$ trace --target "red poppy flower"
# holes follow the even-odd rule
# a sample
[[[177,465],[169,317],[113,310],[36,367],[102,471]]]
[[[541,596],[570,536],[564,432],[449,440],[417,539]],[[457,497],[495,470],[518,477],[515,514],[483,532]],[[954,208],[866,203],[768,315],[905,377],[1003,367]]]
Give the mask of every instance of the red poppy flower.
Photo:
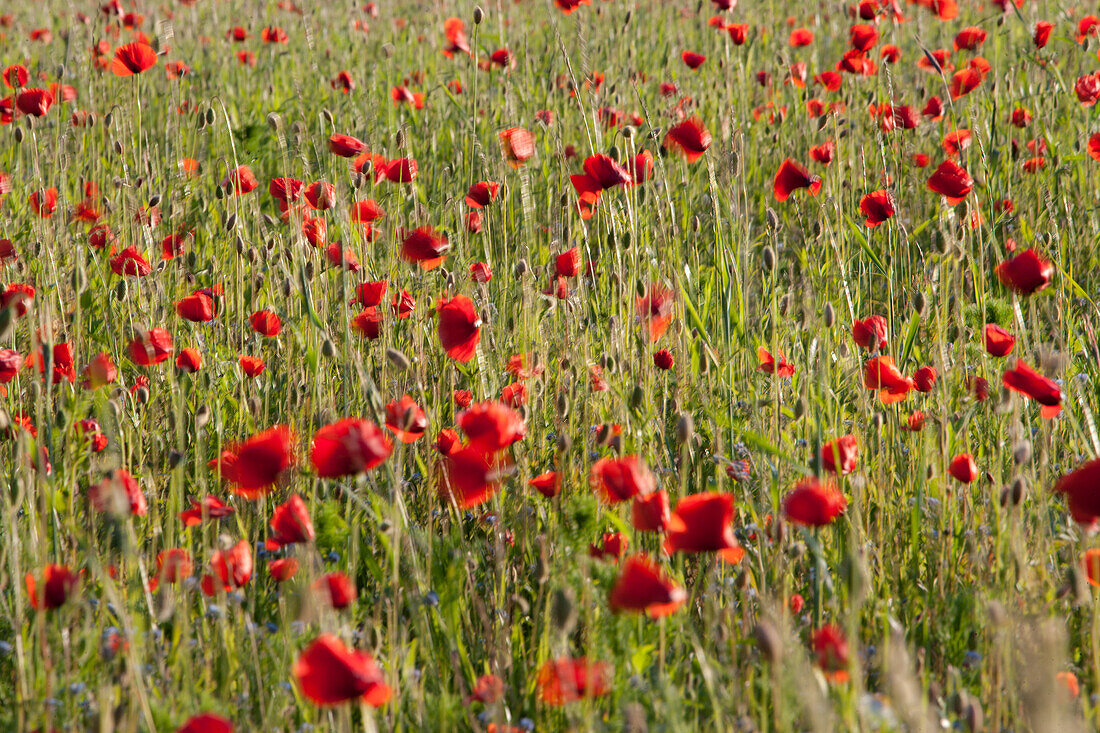
[[[827,140],[825,143],[811,148],[809,152],[811,159],[824,165],[830,164],[834,158],[836,149],[835,141]]]
[[[465,203],[469,206],[476,209],[481,209],[487,207],[497,198],[500,188],[500,184],[492,181],[480,181],[470,186],[465,197]]]
[[[284,44],[288,43],[288,37],[286,33],[281,27],[275,26],[270,26],[264,28],[261,34],[261,39],[266,43],[273,43]]]
[[[506,160],[514,167],[519,167],[534,155],[535,136],[524,128],[515,127],[507,129],[499,133],[499,138],[502,152]]]
[[[789,36],[788,42],[791,47],[802,47],[810,45],[814,41],[814,36],[812,32],[805,28],[798,28],[791,32]]]
[[[245,355],[239,355],[238,362],[244,374],[250,378],[255,378],[261,375],[265,371],[266,366],[263,360],[259,358]]]
[[[55,101],[54,95],[49,91],[39,88],[29,88],[22,91],[16,96],[15,105],[22,113],[30,116],[39,117],[45,116]]]
[[[357,138],[349,135],[336,133],[330,136],[328,144],[330,152],[337,156],[346,158],[355,157],[366,149],[365,143]]]
[[[234,729],[231,721],[227,719],[212,713],[202,713],[189,718],[182,727],[178,729],[177,733],[233,733]]]
[[[6,309],[14,307],[17,315],[21,317],[26,314],[35,297],[36,290],[33,286],[23,283],[12,283],[5,289],[0,297],[0,308]]]
[[[203,291],[198,291],[176,302],[175,308],[178,315],[186,320],[194,322],[208,322],[214,320],[215,308],[213,299]]]
[[[704,552],[741,551],[733,533],[732,522],[734,512],[734,498],[732,494],[716,493],[700,493],[681,498],[669,519],[664,549],[670,554],[675,552],[698,553]]]
[[[692,51],[683,51],[681,55],[683,63],[691,69],[694,70],[698,69],[706,60],[706,56]]]
[[[1100,97],[1100,73],[1096,73],[1081,76],[1077,79],[1074,86],[1074,91],[1081,105],[1085,107],[1090,107],[1094,105]]]
[[[821,450],[822,464],[826,470],[843,475],[850,473],[855,469],[858,459],[858,439],[853,434],[847,434],[825,444]]]
[[[980,47],[985,41],[987,37],[987,31],[979,27],[971,26],[963,29],[955,36],[954,43],[954,47],[956,51],[964,50],[973,51]]]
[[[851,335],[854,342],[859,346],[870,351],[880,351],[886,347],[888,340],[888,324],[884,317],[877,315],[872,315],[865,319],[855,321],[851,328]]]
[[[242,165],[227,174],[220,184],[223,188],[231,188],[236,195],[246,194],[254,190],[258,187],[259,183],[255,176],[249,167]]]
[[[748,25],[746,24],[735,24],[726,25],[726,31],[734,45],[739,46],[743,45],[747,41]]]
[[[111,268],[114,273],[121,276],[144,277],[152,272],[152,267],[142,254],[134,247],[128,247],[111,259],[110,264]]]
[[[455,53],[463,53],[469,55],[471,51],[468,42],[465,32],[465,24],[460,18],[450,17],[444,23],[444,33],[449,45],[443,49],[443,54],[449,58],[453,57]]]
[[[790,378],[795,374],[796,370],[794,366],[788,363],[783,355],[777,352],[777,358],[773,357],[772,354],[764,347],[762,346],[757,348],[758,366],[757,371],[776,375],[781,378]]]
[[[1070,512],[1075,521],[1087,525],[1094,525],[1100,517],[1100,458],[1086,463],[1077,469],[1062,476],[1056,483],[1054,491],[1066,495]]]
[[[653,361],[655,366],[663,371],[666,371],[672,369],[674,365],[674,355],[667,349],[661,349],[653,354]]]
[[[282,324],[278,315],[270,310],[262,310],[252,313],[249,320],[253,331],[265,337],[274,337],[279,335],[282,330]]]
[[[2,75],[3,82],[8,88],[17,89],[26,85],[29,78],[28,68],[20,64],[12,64],[4,69]]]
[[[864,364],[862,373],[864,388],[879,390],[879,399],[884,404],[889,404],[903,400],[915,386],[913,380],[901,374],[894,362],[893,358],[889,356],[878,356],[867,360]]]
[[[966,171],[953,160],[944,160],[928,180],[927,185],[928,189],[946,198],[948,204],[953,206],[964,200],[974,187],[974,181]]]
[[[647,494],[637,494],[633,497],[631,511],[631,519],[633,528],[639,531],[662,532],[666,531],[671,517],[668,495],[665,490],[661,489]]]
[[[676,296],[674,291],[658,283],[652,283],[645,296],[635,298],[635,309],[639,319],[648,326],[647,330],[651,341],[656,342],[661,338],[673,320],[673,308]]]
[[[323,576],[314,583],[313,588],[322,593],[333,609],[340,610],[348,607],[356,600],[357,593],[354,583],[348,576],[341,572],[331,572]]]
[[[522,439],[526,434],[523,418],[520,414],[508,406],[495,401],[477,403],[458,415],[457,423],[466,435],[470,445],[484,452],[492,452],[501,450]]]
[[[269,183],[269,194],[278,201],[287,204],[298,201],[301,197],[304,184],[301,180],[286,177],[272,178]]]
[[[205,518],[216,519],[231,515],[236,511],[212,495],[208,495],[201,502],[192,499],[190,508],[178,514],[185,528],[200,525]]]
[[[532,478],[528,482],[528,486],[534,488],[546,498],[554,498],[560,491],[560,486],[558,473],[554,471],[549,471]]]
[[[1054,25],[1046,21],[1037,21],[1033,35],[1033,43],[1037,49],[1043,48],[1048,44]]]
[[[503,465],[501,461],[477,446],[468,446],[457,449],[453,449],[443,457],[441,467],[442,471],[439,483],[439,496],[445,502],[453,501],[459,510],[466,510],[488,501],[495,493],[503,476]]]
[[[286,426],[278,425],[250,437],[245,442],[227,449],[215,463],[222,477],[233,484],[233,492],[248,499],[256,499],[270,491],[283,472],[296,464],[293,452],[294,433]]]
[[[1042,416],[1049,419],[1055,417],[1061,410],[1062,394],[1058,384],[1038,373],[1021,360],[1017,360],[1015,368],[1004,373],[1002,380],[1004,386],[1037,401],[1042,406],[1041,411]]]
[[[990,323],[985,325],[984,332],[985,346],[987,353],[995,357],[1003,357],[1008,355],[1013,349],[1016,339],[1011,333],[998,325]]]
[[[371,306],[364,309],[351,319],[351,327],[362,336],[370,340],[377,339],[381,333],[382,317],[379,308]]]
[[[370,307],[377,306],[381,304],[388,286],[388,280],[379,280],[361,283],[357,286],[355,292],[356,297],[355,302],[364,307]]]
[[[937,377],[937,373],[934,367],[930,366],[922,366],[916,370],[913,376],[914,387],[920,392],[925,393],[931,392],[934,388]]]
[[[335,635],[323,634],[301,653],[294,665],[294,675],[304,694],[314,703],[320,705],[336,705],[346,701],[358,699],[373,707],[384,705],[391,698],[391,690],[385,683],[382,673],[369,654],[348,648]]]
[[[953,457],[949,465],[949,473],[957,480],[963,483],[972,483],[978,476],[978,468],[972,456],[967,453],[962,453]]]
[[[448,356],[462,363],[470,361],[475,355],[479,341],[481,321],[471,300],[463,295],[456,295],[452,300],[441,300],[436,308],[438,318],[437,331],[441,343]]]
[[[418,164],[414,159],[408,158],[400,158],[388,162],[384,169],[384,176],[389,182],[402,184],[409,183],[416,179],[418,172]]]
[[[609,560],[615,562],[622,556],[629,543],[628,538],[620,532],[610,532],[602,534],[598,544],[589,544],[588,556],[600,560]]]
[[[272,579],[279,583],[285,582],[295,576],[299,568],[299,564],[297,560],[293,558],[281,558],[276,560],[272,560],[268,566],[268,572]]]
[[[409,262],[418,264],[425,271],[433,269],[442,264],[451,246],[446,236],[436,231],[429,226],[421,226],[405,235],[401,248],[402,258]]]
[[[246,540],[242,539],[230,549],[215,551],[211,557],[210,565],[213,575],[205,575],[202,580],[202,589],[206,595],[213,596],[216,590],[215,581],[220,580],[223,590],[228,593],[234,589],[245,586],[251,579],[254,567],[250,543]]]
[[[384,213],[380,206],[374,201],[370,199],[366,199],[352,204],[350,217],[353,222],[368,224],[373,222],[383,217]]]
[[[148,44],[138,41],[126,44],[116,49],[111,69],[114,74],[124,77],[142,73],[157,64],[157,54]]]
[[[1042,258],[1032,249],[1028,249],[1012,258],[1002,262],[996,266],[995,271],[1003,285],[1022,295],[1030,295],[1049,287],[1053,273],[1053,265],[1048,261]]]
[[[783,507],[784,515],[789,521],[809,527],[818,527],[830,525],[839,515],[843,514],[847,506],[847,498],[830,482],[822,481],[811,477],[800,482],[783,498]]]
[[[28,597],[32,607],[37,610],[51,610],[63,606],[75,591],[78,580],[77,575],[64,565],[56,564],[49,564],[42,570],[40,583],[31,572],[25,575],[25,585]]]
[[[548,705],[559,706],[583,699],[600,697],[610,692],[611,668],[606,662],[590,662],[585,658],[575,658],[563,657],[548,661],[541,667],[538,673],[536,683],[539,699]]]
[[[575,11],[582,5],[586,5],[590,6],[592,0],[554,0],[555,5],[563,14],[568,15]]]
[[[190,553],[182,548],[173,548],[159,552],[156,559],[157,570],[156,574],[149,582],[148,587],[151,592],[155,591],[162,583],[175,584],[191,576],[193,572],[193,565]],[[205,730],[200,728],[191,730]]]
[[[311,455],[311,460],[318,475],[325,478],[332,478],[366,472],[380,465],[393,452],[392,442],[380,427],[363,419],[347,418],[318,430],[314,437]]]
[[[674,149],[680,152],[688,163],[693,163],[699,159],[711,145],[712,137],[702,121],[697,117],[692,117],[679,123],[668,130],[663,144],[666,149]]]
[[[58,191],[56,187],[34,192],[28,197],[28,201],[35,214],[41,218],[50,218],[56,211],[58,196]]]
[[[0,350],[0,384],[7,384],[14,380],[14,379],[22,368],[24,363],[24,358],[19,352],[12,349],[4,348]]]
[[[89,488],[88,497],[93,508],[100,513],[107,513],[119,516],[125,515],[142,516],[147,515],[147,501],[138,482],[124,469],[115,470],[101,482]]]
[[[781,202],[786,201],[793,192],[799,189],[806,188],[812,196],[816,196],[822,185],[820,177],[811,174],[801,165],[787,158],[782,163],[777,171],[773,183],[773,193],[776,200]]]
[[[857,51],[864,52],[869,51],[877,42],[879,38],[879,34],[873,26],[865,24],[857,24],[850,27],[849,32],[849,44],[852,49]]]
[[[415,307],[415,300],[407,290],[403,290],[399,293],[394,293],[391,304],[391,311],[400,319],[404,319],[409,318]]]
[[[610,608],[616,612],[624,611],[643,612],[654,619],[672,614],[687,600],[687,593],[664,575],[657,564],[645,555],[635,555],[625,560],[620,574],[610,594],[609,601]]]
[[[273,550],[289,544],[307,543],[314,540],[315,534],[309,513],[304,501],[296,494],[292,494],[286,502],[276,507],[269,522],[274,534],[266,541],[266,549]]]
[[[656,481],[643,460],[637,456],[632,455],[619,458],[604,458],[595,462],[590,471],[589,482],[594,489],[598,490],[602,498],[609,504],[620,503],[640,494],[646,495],[656,490]]]
[[[410,395],[406,394],[402,396],[400,400],[391,402],[386,405],[386,427],[392,431],[397,439],[406,444],[414,442],[422,437],[427,429],[428,423],[424,412]]]
[[[173,350],[173,340],[166,330],[159,328],[152,328],[147,331],[139,332],[128,346],[128,353],[132,361],[141,366],[150,366],[158,364],[169,358]]]
[[[826,625],[813,634],[813,644],[817,665],[825,674],[828,679],[835,682],[845,682],[848,678],[849,654],[847,641],[841,629],[834,625]]]

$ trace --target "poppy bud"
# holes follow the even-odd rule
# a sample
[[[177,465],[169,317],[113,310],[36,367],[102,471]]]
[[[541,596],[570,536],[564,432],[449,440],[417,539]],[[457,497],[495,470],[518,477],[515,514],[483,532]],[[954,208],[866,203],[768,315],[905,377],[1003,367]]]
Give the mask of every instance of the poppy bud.
[[[170,469],[174,469],[180,465],[185,457],[183,453],[180,451],[173,449],[168,453],[168,465]]]
[[[634,138],[636,133],[636,129],[632,126],[628,125],[622,128],[621,132],[624,138],[625,139],[630,140]]]
[[[148,206],[150,209],[159,205],[161,201],[161,194],[155,194],[149,199]]]
[[[141,386],[135,391],[134,395],[136,402],[140,404],[144,404],[148,402],[150,395],[149,390],[145,386]]]
[[[831,303],[826,303],[824,310],[824,325],[826,329],[832,328],[835,322],[836,314],[835,316],[835,311]]]
[[[480,6],[476,6],[473,12],[473,21],[475,25],[480,25],[484,18],[484,11]]]
[[[364,176],[360,173],[356,173],[352,183],[354,189],[358,190],[362,187],[365,181]]]
[[[335,357],[336,353],[336,349],[334,344],[331,339],[327,338],[323,342],[321,351],[323,356],[328,359]]]
[[[977,733],[983,729],[983,712],[979,703],[975,700],[969,700],[966,704],[964,714],[967,730],[973,733]]]
[[[807,407],[807,402],[804,397],[800,397],[796,402],[793,411],[795,419],[800,419],[805,414]]]
[[[197,430],[204,428],[209,421],[210,417],[210,413],[209,409],[206,405],[202,405],[195,413],[195,425]]]
[[[735,580],[735,587],[740,590],[746,590],[750,583],[749,573],[743,569],[737,573]]]
[[[577,614],[572,590],[568,588],[559,588],[554,594],[551,605],[551,622],[553,627],[564,636],[569,634],[575,626],[577,618]]]
[[[111,127],[113,120],[113,112],[107,112],[104,117],[104,126],[109,129]]]
[[[919,315],[923,314],[926,306],[926,300],[924,294],[920,291],[918,291],[912,295],[912,306],[914,311]]]
[[[1014,461],[1018,466],[1026,463],[1030,460],[1032,453],[1032,447],[1029,441],[1025,440],[1021,440],[1013,449],[1013,457]]]
[[[677,443],[682,445],[688,442],[692,437],[694,433],[694,427],[693,418],[690,413],[681,413],[678,418],[675,428],[675,435]]]
[[[405,371],[409,370],[411,364],[409,359],[402,351],[395,348],[387,348],[385,354],[387,359],[391,365],[400,370]]]
[[[632,411],[637,411],[643,404],[645,395],[644,391],[640,385],[636,385],[632,391],[630,399],[630,407]]]
[[[753,630],[753,634],[764,661],[774,664],[782,657],[782,642],[779,632],[769,620],[762,619]]]
[[[873,418],[872,423],[876,430],[880,430],[884,427],[885,419],[884,415],[881,413],[876,413]]]
[[[1014,506],[1018,506],[1022,501],[1026,487],[1026,481],[1022,476],[1018,476],[1013,481],[1010,491],[1011,501]]]
[[[770,272],[774,270],[776,265],[776,255],[774,250],[769,246],[765,246],[762,251],[762,262],[766,271]]]
[[[692,217],[692,229],[693,233],[698,234],[701,230],[702,226],[700,218],[697,215]]]
[[[206,124],[210,125],[214,124],[215,118],[215,113],[212,107],[206,110],[205,116]]]
[[[557,449],[559,453],[567,453],[572,447],[572,438],[566,433],[560,433],[557,438]]]
[[[17,127],[14,131],[14,137],[16,143],[22,143],[24,137],[24,133],[22,128]]]
[[[334,118],[332,112],[325,107],[322,111],[322,116],[325,121],[330,124],[334,123]]]
[[[568,396],[563,392],[558,394],[556,401],[556,411],[558,416],[563,418],[568,415],[570,406]]]
[[[313,280],[315,273],[315,266],[313,261],[309,259],[306,263],[304,267],[304,273],[307,280]]]
[[[291,295],[293,288],[293,284],[290,278],[284,278],[280,285],[280,291],[284,297],[288,297]]]
[[[115,291],[116,299],[121,302],[125,301],[127,293],[127,284],[126,280],[119,280],[115,287]]]
[[[216,199],[220,200],[225,197],[225,190],[222,186],[217,186],[214,190],[214,194]]]
[[[6,410],[0,408],[0,431],[6,431],[10,429],[11,425],[11,420],[10,416]]]
[[[114,144],[114,148],[115,154],[121,156],[123,152],[123,149],[120,141],[115,140]]]
[[[521,277],[529,271],[530,267],[526,259],[520,259],[515,266],[515,273],[516,277]]]

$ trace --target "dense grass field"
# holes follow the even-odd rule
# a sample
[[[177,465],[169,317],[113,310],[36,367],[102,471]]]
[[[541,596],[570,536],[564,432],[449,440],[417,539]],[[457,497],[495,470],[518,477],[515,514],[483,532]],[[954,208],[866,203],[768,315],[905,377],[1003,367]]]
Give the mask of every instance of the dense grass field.
[[[0,5],[0,384],[0,730],[33,731],[739,730],[1095,730],[1100,724],[1100,540],[1097,315],[1100,213],[1100,21],[1093,6],[1029,0],[826,3],[661,0],[500,0],[484,3],[175,0],[46,2]]]

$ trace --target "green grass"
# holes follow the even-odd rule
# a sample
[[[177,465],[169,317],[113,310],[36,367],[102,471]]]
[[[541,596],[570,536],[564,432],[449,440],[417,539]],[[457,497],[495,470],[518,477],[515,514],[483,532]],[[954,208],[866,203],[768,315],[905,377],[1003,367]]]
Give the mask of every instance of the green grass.
[[[711,4],[595,2],[566,16],[548,2],[488,3],[477,26],[472,3],[383,2],[377,19],[352,4],[304,3],[298,15],[269,2],[145,4],[142,30],[164,54],[150,71],[124,79],[96,68],[90,47],[131,40],[94,2],[83,25],[66,2],[12,6],[0,62],[27,64],[33,85],[72,84],[78,99],[0,129],[0,167],[13,181],[0,209],[0,237],[13,241],[19,257],[3,266],[3,283],[31,283],[38,291],[26,316],[1,315],[3,345],[25,355],[45,344],[72,342],[77,381],[54,383],[25,368],[6,386],[5,423],[25,412],[38,435],[11,429],[0,443],[0,729],[173,730],[203,710],[230,717],[238,730],[505,730],[526,718],[544,730],[722,730],[922,730],[947,725],[1063,730],[1096,728],[1100,619],[1079,557],[1095,543],[1051,490],[1059,477],[1097,455],[1098,164],[1085,151],[1097,114],[1074,97],[1074,80],[1097,70],[1096,41],[1073,42],[1085,6],[963,7],[959,19],[942,23],[927,8],[905,4],[906,23],[880,22],[874,77],[847,75],[836,93],[812,82],[845,52],[851,21],[840,4],[813,16],[799,3],[743,3],[723,18],[751,25],[744,47],[708,24]],[[504,365],[521,352],[544,369],[527,384],[526,437],[506,451],[513,468],[489,503],[465,512],[440,499],[435,434],[456,424],[455,389],[492,401],[512,379]],[[632,530],[629,504],[603,504],[588,483],[593,461],[616,453],[641,456],[672,500],[704,491],[732,492],[744,560],[733,566],[710,554],[662,556],[659,536]],[[384,423],[385,405],[407,393],[428,413],[428,433],[361,477],[319,479],[309,463],[309,441],[318,428],[349,416]],[[291,670],[300,652],[325,631],[373,655],[394,692],[388,705],[317,707],[303,696]],[[588,547],[613,530],[656,558],[690,599],[667,619],[613,613],[607,600],[621,567],[589,556]],[[820,445],[849,432],[861,443],[857,470],[838,481],[849,510],[819,531],[780,521],[782,496],[817,467]],[[206,464],[228,446],[279,423],[295,430],[297,464],[260,500],[238,498]],[[266,184],[278,175],[335,184],[338,204],[325,214],[329,239],[355,251],[361,272],[336,269],[280,215]],[[886,406],[860,381],[863,354],[848,335],[852,321],[875,313],[889,320],[889,352],[905,375],[932,364],[940,375],[934,391]],[[596,152],[627,161],[645,147],[657,158],[651,182],[604,192],[591,219],[581,220],[569,178]],[[969,95],[950,101],[950,78],[916,68],[923,49],[950,48],[955,32],[972,23],[985,29],[990,76]],[[286,550],[301,566],[295,579],[276,585],[259,550],[273,509],[294,492],[307,500],[317,539]],[[535,678],[546,660],[569,655],[612,664],[609,694],[556,708],[540,701]],[[70,213],[90,181],[119,250],[133,245],[154,265],[147,277],[119,277]],[[483,320],[477,357],[459,365],[440,348],[432,304],[458,292],[472,298]],[[326,147],[332,133],[353,134],[386,158],[414,157],[420,175],[408,186],[360,178]],[[134,365],[125,352],[135,330],[151,326],[202,352],[200,372]],[[255,574],[239,592],[207,598],[196,583],[213,553],[244,538],[254,545]],[[974,133],[959,162],[978,182],[964,203],[951,207],[924,185],[944,156],[942,136],[959,127]],[[1052,286],[1029,298],[1013,294],[993,274],[1012,241],[1054,262]],[[1062,383],[1063,414],[1045,421],[1034,402],[1001,390],[1001,375],[1019,357]],[[87,491],[115,467],[128,469],[146,493],[148,516],[114,517],[92,511]],[[22,579],[53,562],[81,571],[79,591],[58,610],[33,610]],[[400,231],[428,224],[448,234],[452,247],[442,268],[424,272],[400,258]],[[694,165],[660,147],[682,97],[684,111],[703,120],[714,142]],[[883,134],[866,107],[889,102],[922,108],[933,93],[945,99],[943,120]],[[351,329],[355,285],[388,278],[381,337],[368,342]],[[848,682],[829,681],[817,666],[811,637],[827,622],[849,639]],[[636,317],[635,298],[659,282],[676,293],[671,327],[656,344]],[[824,179],[820,195],[774,200],[771,179],[787,156]],[[188,549],[196,579],[146,592],[159,551]],[[576,245],[598,276],[571,278],[567,300],[548,295],[555,256]],[[479,235],[466,232],[465,189],[483,179],[503,184]],[[337,612],[320,601],[312,582],[332,570],[347,573],[359,591],[353,606]],[[174,302],[215,283],[225,288],[212,324],[177,318]],[[497,134],[517,125],[536,133],[536,156],[516,169],[503,160]],[[883,186],[888,174],[898,213],[877,228],[864,227],[859,198]],[[235,507],[234,515],[186,529],[178,514],[207,493]],[[387,212],[372,243],[349,218],[350,202],[371,197]],[[102,350],[119,366],[115,384],[83,391],[79,373]],[[444,57],[443,20],[464,18],[473,56]],[[217,183],[239,164],[254,170],[260,187],[246,196],[225,196]],[[981,331],[996,322],[1018,337],[1009,359],[986,355]],[[757,372],[757,346],[783,354],[798,371],[788,380]],[[494,705],[463,702],[481,674],[501,677],[505,695]],[[183,256],[161,263],[160,239],[184,227],[195,235]],[[276,339],[252,333],[248,314],[270,307],[285,326]],[[965,486],[946,472],[953,455],[973,453],[981,477]],[[72,423],[94,417],[110,444],[93,455]],[[26,197],[54,185],[60,193],[55,215],[37,218]],[[561,496],[545,500],[526,481],[552,468],[561,475]],[[403,84],[427,97],[423,110],[391,104],[390,87]],[[1046,140],[1045,169],[1026,175],[1027,141]],[[398,321],[388,307],[395,289],[416,298],[412,317]],[[812,46],[789,48],[787,16],[816,34]],[[476,63],[506,46],[516,66],[479,72]],[[1036,52],[1030,38],[1037,19],[1056,23],[1049,46]],[[807,99],[844,103],[845,112],[810,119]],[[266,361],[263,375],[246,379],[236,361],[243,353]],[[157,196],[161,223],[145,228],[134,215]],[[989,380],[990,399],[975,402],[966,386],[971,375]],[[772,663],[758,641],[762,626],[783,642]],[[783,83],[793,62],[808,65],[806,89]],[[835,140],[832,164],[812,163],[809,148]],[[724,467],[742,457],[752,465],[748,480],[732,481]],[[619,108],[629,126],[605,128],[599,108]],[[787,113],[776,125],[752,112],[768,102]],[[651,357],[661,347],[674,353],[674,369],[660,372]],[[260,42],[266,25],[285,28],[287,45]],[[596,425],[621,425],[618,441],[597,443]],[[168,81],[164,62],[181,59],[194,71]],[[882,64],[877,53],[888,42],[902,50],[898,64]],[[345,69],[357,86],[345,95],[328,82]],[[929,416],[921,433],[902,430],[914,409]],[[708,56],[697,72],[679,61],[683,49]],[[473,262],[492,266],[488,284],[470,282]],[[74,109],[96,113],[92,127],[70,126]],[[1034,116],[1024,130],[1008,124],[1018,105]],[[1069,696],[1057,673],[1076,674],[1081,695]],[[591,368],[600,367],[609,389],[591,392]],[[252,36],[241,44],[224,37],[238,23]],[[105,634],[117,631],[126,644],[105,652]],[[199,175],[181,172],[180,158],[199,160]],[[51,43],[28,40],[38,27],[52,29]],[[255,68],[236,61],[238,50],[255,52]],[[950,55],[962,69],[975,52]],[[53,471],[34,463],[45,448]]]

